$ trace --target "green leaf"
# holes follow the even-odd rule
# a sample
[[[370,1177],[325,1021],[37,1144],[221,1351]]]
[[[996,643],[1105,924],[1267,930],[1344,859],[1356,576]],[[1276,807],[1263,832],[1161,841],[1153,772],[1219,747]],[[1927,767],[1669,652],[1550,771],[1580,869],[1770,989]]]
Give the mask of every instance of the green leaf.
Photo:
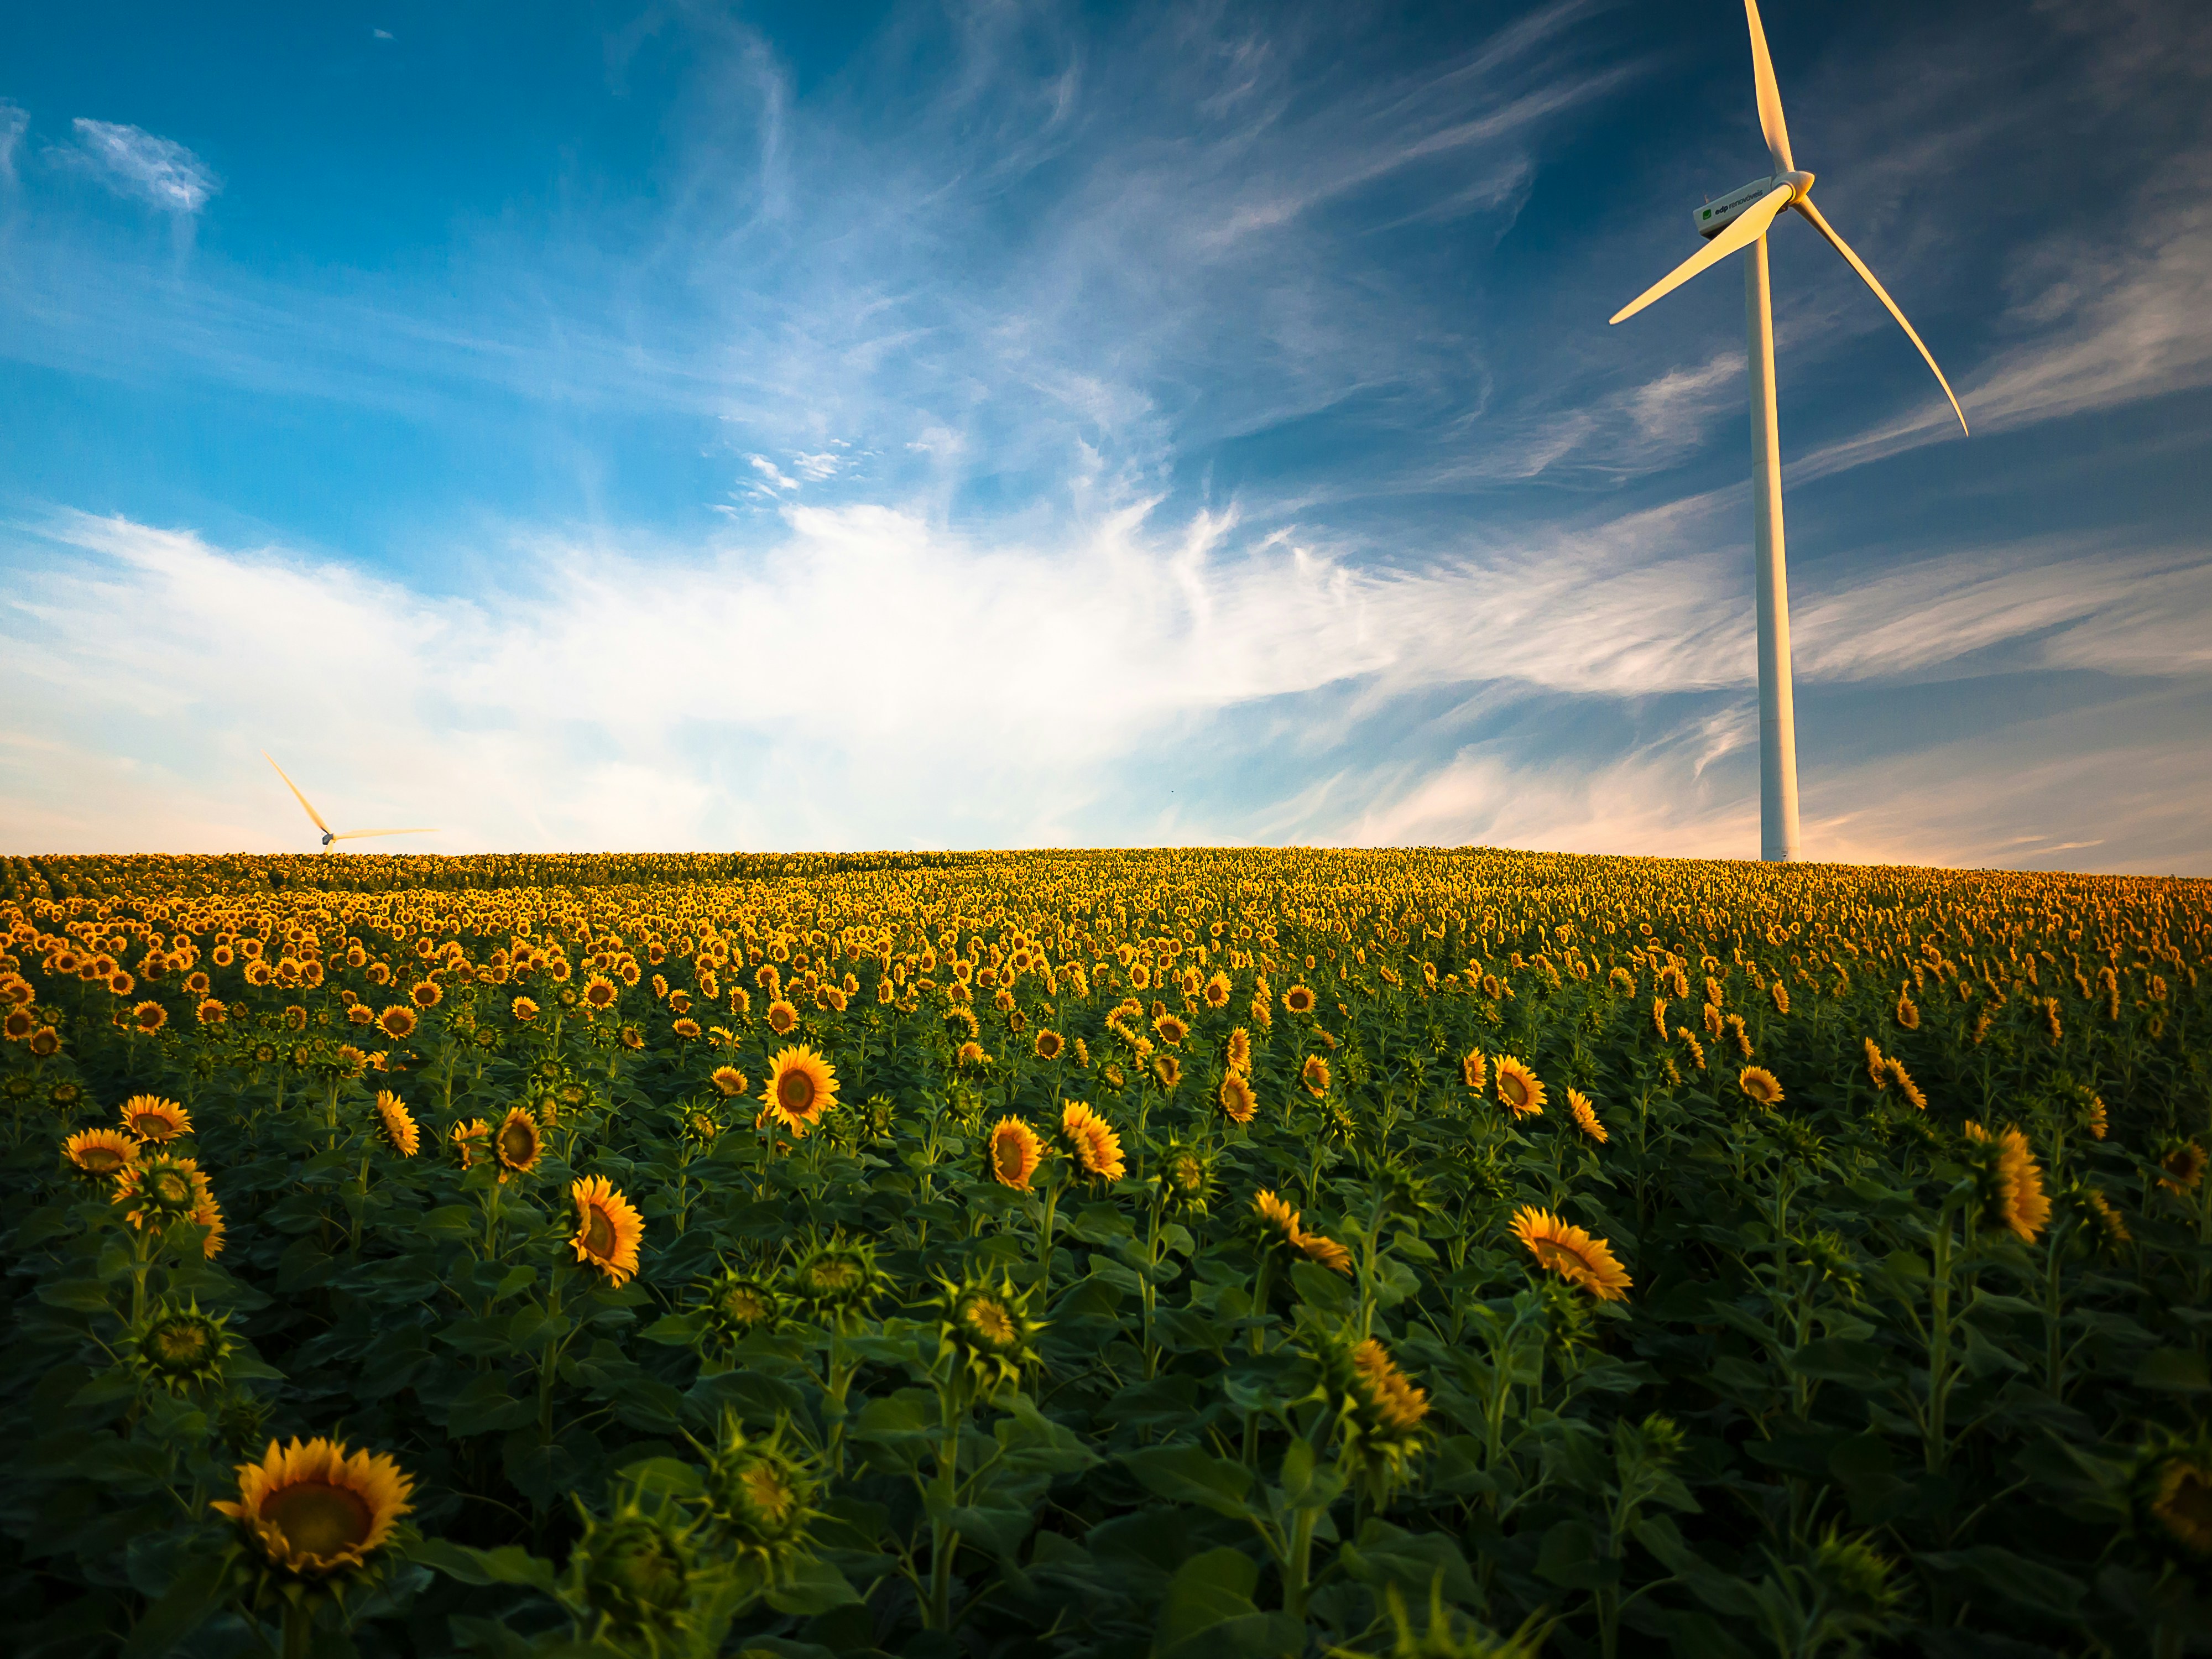
[[[1590,1590],[1620,1581],[1622,1564],[1601,1555],[1596,1534],[1589,1523],[1577,1517],[1561,1520],[1547,1530],[1543,1539],[1535,1570],[1539,1577],[1562,1588]]]
[[[1875,1344],[1839,1338],[1822,1338],[1807,1342],[1786,1356],[1784,1363],[1796,1374],[1816,1380],[1835,1382],[1865,1391],[1879,1389],[1890,1382],[1887,1351]]]
[[[1315,1262],[1301,1261],[1291,1263],[1290,1275],[1293,1287],[1302,1301],[1327,1312],[1348,1313],[1353,1305],[1353,1291],[1350,1282],[1345,1276]]]
[[[555,1591],[555,1571],[551,1562],[532,1556],[517,1545],[485,1551],[439,1539],[424,1539],[407,1552],[412,1559],[462,1583],[478,1586],[515,1585],[534,1588],[550,1595]]]
[[[639,1334],[641,1340],[671,1346],[689,1346],[697,1340],[703,1329],[706,1316],[703,1310],[694,1310],[689,1313],[665,1315]]]
[[[1259,1611],[1250,1598],[1258,1581],[1259,1567],[1249,1557],[1233,1548],[1221,1547],[1203,1552],[1183,1563],[1170,1580],[1162,1602],[1158,1632],[1159,1652],[1164,1656],[1211,1632],[1225,1622],[1250,1617]]]
[[[2069,1620],[2075,1618],[2087,1586],[2046,1562],[2032,1562],[2001,1547],[1986,1545],[1960,1551],[1916,1553],[1915,1560],[1937,1573],[1961,1577],[2007,1607]]]
[[[2146,1354],[2138,1364],[2132,1379],[2136,1387],[2176,1393],[2205,1393],[2212,1386],[2204,1357],[2189,1351],[2162,1349]]]
[[[69,1279],[40,1285],[37,1292],[39,1300],[49,1305],[81,1312],[99,1312],[107,1310],[111,1304],[107,1288],[96,1279]]]
[[[536,1415],[533,1401],[515,1397],[514,1382],[503,1373],[494,1371],[477,1376],[457,1395],[450,1408],[446,1429],[451,1438],[465,1438],[487,1433],[513,1431],[532,1422]]]
[[[205,1620],[219,1602],[228,1565],[226,1555],[212,1550],[189,1555],[167,1590],[149,1607],[133,1628],[122,1650],[122,1659],[149,1659],[172,1652]]]
[[[1249,1513],[1244,1498],[1251,1483],[1251,1472],[1242,1464],[1213,1456],[1194,1445],[1175,1445],[1150,1448],[1126,1455],[1122,1462],[1138,1480],[1154,1494],[1171,1501],[1194,1504],[1227,1516],[1243,1518]]]
[[[798,1616],[817,1616],[836,1607],[859,1603],[862,1599],[841,1570],[825,1560],[804,1558],[793,1565],[787,1581],[769,1590],[764,1599],[776,1612]]]

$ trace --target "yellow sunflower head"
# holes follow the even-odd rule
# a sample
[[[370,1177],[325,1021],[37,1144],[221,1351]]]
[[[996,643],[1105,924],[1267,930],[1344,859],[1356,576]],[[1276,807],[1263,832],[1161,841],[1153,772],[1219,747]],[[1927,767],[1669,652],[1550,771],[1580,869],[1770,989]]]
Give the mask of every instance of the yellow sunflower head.
[[[832,1066],[820,1054],[804,1045],[782,1049],[774,1056],[763,1097],[772,1115],[787,1127],[801,1135],[814,1125],[836,1099],[838,1086]]]
[[[434,980],[425,980],[414,984],[410,992],[410,999],[416,1008],[426,1011],[439,1006],[442,1000],[444,994],[441,987]]]
[[[1496,1061],[1496,1085],[1499,1099],[1516,1117],[1542,1115],[1547,1097],[1546,1087],[1523,1062],[1515,1056],[1500,1055]]]
[[[192,1122],[188,1110],[179,1103],[156,1096],[142,1094],[128,1098],[119,1109],[124,1130],[143,1141],[159,1144],[192,1132]]]
[[[1152,1025],[1162,1043],[1171,1047],[1178,1044],[1188,1036],[1188,1027],[1180,1018],[1170,1013],[1163,1012],[1153,1019]]]
[[[1089,1180],[1109,1182],[1121,1179],[1127,1170],[1119,1134],[1088,1105],[1076,1101],[1064,1103],[1060,1129],[1066,1150],[1083,1175]]]
[[[1320,1054],[1307,1056],[1301,1071],[1301,1082],[1310,1094],[1317,1098],[1326,1095],[1331,1084],[1331,1071],[1327,1060]]]
[[[1224,1115],[1239,1125],[1249,1124],[1256,1114],[1257,1098],[1251,1086],[1242,1073],[1232,1069],[1224,1074],[1218,1093],[1218,1103]]]
[[[1784,1096],[1778,1080],[1771,1071],[1754,1066],[1747,1066],[1741,1070],[1737,1079],[1741,1091],[1750,1099],[1763,1107],[1779,1105]]]
[[[582,988],[580,1000],[583,1005],[595,1012],[604,1012],[613,1008],[618,998],[617,988],[612,981],[603,975],[594,974],[586,980]]]
[[[1225,1053],[1226,1064],[1231,1070],[1249,1074],[1252,1062],[1251,1038],[1248,1028],[1239,1027],[1231,1030]]]
[[[73,1133],[64,1142],[64,1152],[70,1164],[78,1174],[94,1180],[110,1179],[137,1160],[141,1143],[127,1134],[115,1129],[93,1128]]]
[[[1027,1316],[1033,1289],[1018,1290],[1004,1275],[995,1283],[986,1278],[971,1278],[959,1284],[944,1279],[939,1327],[940,1352],[953,1356],[986,1398],[1009,1383],[1018,1383],[1024,1371],[1037,1364],[1036,1337],[1045,1327]]]
[[[750,1082],[744,1073],[734,1066],[726,1065],[715,1068],[708,1081],[719,1095],[726,1098],[733,1098],[744,1096],[749,1091]]]
[[[168,1016],[167,1009],[158,1002],[149,1000],[139,1003],[132,1011],[131,1020],[134,1028],[141,1032],[149,1034],[158,1031],[167,1024]]]
[[[1964,1125],[1968,1162],[1975,1170],[1984,1218],[1990,1224],[2003,1226],[2025,1242],[2033,1242],[2048,1224],[2051,1206],[2043,1187],[2042,1173],[2025,1134],[2018,1127],[2008,1127],[1993,1138],[1980,1124],[1970,1121]]]
[[[1486,1090],[1488,1077],[1488,1061],[1483,1052],[1477,1048],[1469,1050],[1462,1061],[1462,1079],[1465,1087],[1479,1095]]]
[[[590,1176],[572,1182],[571,1195],[576,1213],[574,1231],[570,1240],[575,1260],[598,1268],[617,1288],[637,1273],[644,1226],[642,1216],[629,1201],[603,1176]]]
[[[988,1157],[993,1177],[999,1184],[1020,1191],[1029,1191],[1045,1151],[1042,1140],[1023,1120],[1007,1115],[993,1127],[988,1141]]]
[[[1040,1028],[1036,1034],[1033,1042],[1033,1052],[1037,1059],[1048,1062],[1059,1060],[1063,1053],[1066,1042],[1059,1032],[1047,1028]]]
[[[1578,1090],[1570,1088],[1567,1094],[1569,1109],[1578,1129],[1590,1139],[1600,1145],[1607,1144],[1610,1137],[1598,1117],[1593,1103]]]
[[[1286,1011],[1293,1015],[1301,1016],[1310,1014],[1316,1006],[1316,996],[1312,990],[1301,982],[1289,987],[1282,995],[1282,1003]]]
[[[1179,1085],[1182,1074],[1180,1061],[1176,1056],[1158,1053],[1152,1057],[1149,1068],[1159,1086],[1164,1090],[1171,1090]]]
[[[398,1096],[389,1091],[380,1091],[374,1098],[374,1108],[380,1133],[391,1148],[403,1157],[412,1158],[419,1151],[420,1131],[409,1109]]]
[[[770,1003],[766,1017],[770,1030],[775,1035],[781,1036],[787,1034],[799,1024],[799,1017],[796,1008],[789,1001],[778,998]]]
[[[240,1495],[236,1502],[216,1502],[212,1508],[233,1519],[271,1565],[302,1577],[317,1578],[361,1568],[389,1540],[397,1517],[410,1511],[411,1480],[390,1456],[362,1451],[348,1455],[343,1443],[319,1437],[281,1447],[272,1439],[261,1462],[238,1466]]]
[[[416,1027],[418,1016],[412,1004],[395,1004],[386,1007],[377,1018],[377,1024],[387,1036],[396,1042],[403,1041],[412,1036]]]
[[[1525,1206],[1515,1212],[1513,1234],[1530,1252],[1539,1267],[1558,1274],[1601,1300],[1622,1300],[1633,1282],[1613,1255],[1606,1242],[1546,1211]]]
[[[501,1181],[510,1175],[526,1175],[534,1170],[543,1153],[543,1133],[537,1119],[526,1108],[517,1106],[509,1109],[491,1139],[491,1149],[501,1170]]]

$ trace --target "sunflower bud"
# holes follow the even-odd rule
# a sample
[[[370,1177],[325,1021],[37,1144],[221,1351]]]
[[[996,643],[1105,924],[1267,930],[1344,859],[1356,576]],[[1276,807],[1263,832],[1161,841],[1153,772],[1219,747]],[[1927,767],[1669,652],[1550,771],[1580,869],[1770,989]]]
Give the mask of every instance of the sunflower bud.
[[[705,1479],[707,1518],[710,1527],[741,1557],[757,1562],[772,1579],[781,1577],[791,1564],[807,1554],[807,1531],[818,1512],[811,1506],[821,1484],[812,1464],[786,1451],[781,1445],[782,1426],[765,1439],[748,1439],[733,1414],[725,1414],[720,1443],[708,1458]]]
[[[1035,1337],[1045,1326],[1027,1317],[1031,1290],[1017,1291],[1009,1278],[1003,1276],[994,1284],[987,1279],[971,1278],[960,1284],[940,1279],[939,1354],[951,1356],[987,1398],[1008,1383],[1018,1383],[1024,1371],[1038,1363]]]
[[[633,1501],[608,1520],[587,1516],[585,1534],[571,1558],[584,1601],[621,1632],[641,1634],[674,1630],[688,1601],[692,1559],[685,1529],[640,1510]]]
[[[143,1386],[179,1394],[215,1386],[222,1382],[227,1362],[235,1346],[225,1332],[227,1316],[207,1316],[198,1308],[196,1298],[182,1308],[169,1304],[156,1307],[125,1334],[120,1349],[126,1363]]]

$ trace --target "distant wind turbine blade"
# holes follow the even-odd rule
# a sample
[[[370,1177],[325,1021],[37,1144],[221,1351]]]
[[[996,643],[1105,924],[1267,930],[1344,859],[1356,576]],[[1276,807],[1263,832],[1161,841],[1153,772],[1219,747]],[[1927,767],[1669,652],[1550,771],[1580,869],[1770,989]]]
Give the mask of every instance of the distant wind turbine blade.
[[[1965,434],[1970,436],[1970,429],[1954,392],[1925,343],[1868,267],[1826,220],[1808,198],[1795,203],[1797,210],[1809,221],[1863,279],[1914,344],[1944,390]]]
[[[1756,0],[1745,0],[1753,58],[1757,106],[1762,129],[1777,173],[1789,173],[1795,170],[1781,100]]]
[[[1778,185],[1722,231],[1701,250],[1608,319],[1613,325],[1631,317],[1715,264],[1748,246],[1765,234],[1779,211],[1788,204],[1793,192],[1790,185]]]
[[[390,829],[366,831],[348,832],[334,836],[333,840],[342,840],[409,834],[427,833],[439,833],[435,828],[415,828],[411,829]]]
[[[332,833],[327,824],[295,784],[266,751],[263,751],[265,757],[283,779],[316,826],[326,835]]]

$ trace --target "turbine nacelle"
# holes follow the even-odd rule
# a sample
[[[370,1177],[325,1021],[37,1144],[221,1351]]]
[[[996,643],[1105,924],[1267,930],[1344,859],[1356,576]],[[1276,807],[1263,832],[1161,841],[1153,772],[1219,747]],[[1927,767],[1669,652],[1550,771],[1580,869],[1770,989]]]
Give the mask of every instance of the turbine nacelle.
[[[1692,210],[1693,222],[1700,236],[1710,240],[1779,186],[1790,185],[1792,194],[1785,206],[1793,205],[1806,199],[1817,175],[1799,169],[1753,180],[1715,201],[1709,202]]]

